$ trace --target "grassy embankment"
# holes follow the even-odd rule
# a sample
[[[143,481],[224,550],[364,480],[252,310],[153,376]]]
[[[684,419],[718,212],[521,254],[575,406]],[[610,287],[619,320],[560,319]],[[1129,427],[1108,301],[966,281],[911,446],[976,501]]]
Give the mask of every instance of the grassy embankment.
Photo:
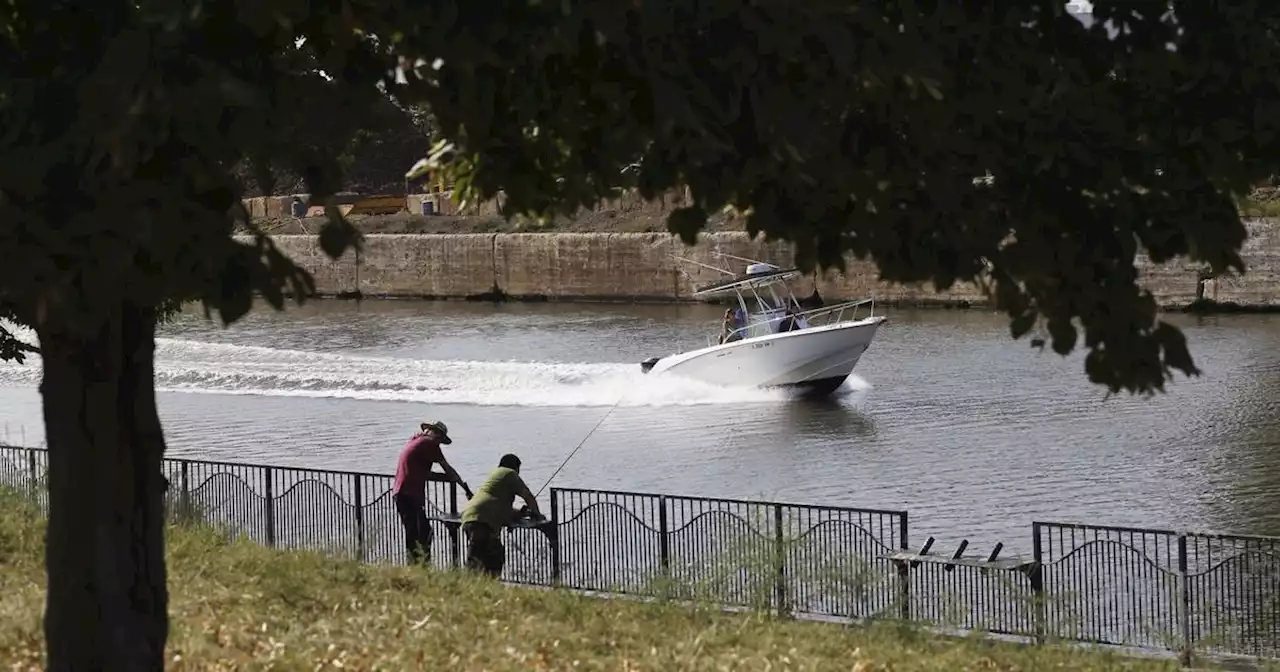
[[[315,553],[276,551],[245,541],[229,542],[213,529],[194,527],[170,527],[169,545],[172,626],[169,669],[295,669],[476,670],[597,669],[620,670],[1032,670],[1177,669],[1171,662],[1127,659],[1104,653],[1056,647],[1028,647],[978,639],[948,639],[889,625],[854,627],[778,620],[762,615],[731,615],[708,609],[596,599],[563,591],[510,587],[466,575],[356,564]],[[39,669],[42,664],[43,521],[34,507],[11,492],[0,492],[0,658],[8,669]]]

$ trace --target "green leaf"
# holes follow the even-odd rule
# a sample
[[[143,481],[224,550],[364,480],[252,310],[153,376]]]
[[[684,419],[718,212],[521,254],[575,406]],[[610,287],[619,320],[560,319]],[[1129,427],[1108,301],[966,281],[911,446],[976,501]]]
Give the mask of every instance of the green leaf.
[[[356,243],[360,234],[332,205],[325,209],[329,216],[319,235],[319,244],[322,250],[332,259],[337,259],[350,247]]]
[[[706,226],[707,214],[703,208],[695,205],[676,209],[669,214],[667,220],[668,230],[679,236],[685,244],[691,245],[696,242],[698,233]]]
[[[427,177],[435,167],[429,159],[424,158],[417,161],[405,174],[405,180],[414,181]]]
[[[213,296],[211,301],[217,310],[223,325],[227,326],[239,320],[251,310],[253,298],[253,249],[238,245],[236,251],[228,257],[219,277],[218,293]]]
[[[1160,321],[1153,333],[1153,337],[1163,350],[1164,364],[1168,367],[1181,372],[1188,376],[1199,376],[1202,372],[1193,362],[1185,336],[1179,329],[1168,323]]]
[[[1067,319],[1055,317],[1048,321],[1047,327],[1052,343],[1053,350],[1060,355],[1065,356],[1072,352],[1075,346],[1078,334],[1076,328],[1069,318]]]
[[[12,361],[20,364],[25,363],[27,354],[39,354],[39,348],[20,339],[5,327],[0,326],[0,361]],[[1,316],[4,311],[0,311]]]
[[[1011,335],[1015,340],[1020,338],[1029,332],[1034,327],[1038,317],[1037,313],[1033,311],[1029,311],[1019,315],[1011,320],[1010,327]]]

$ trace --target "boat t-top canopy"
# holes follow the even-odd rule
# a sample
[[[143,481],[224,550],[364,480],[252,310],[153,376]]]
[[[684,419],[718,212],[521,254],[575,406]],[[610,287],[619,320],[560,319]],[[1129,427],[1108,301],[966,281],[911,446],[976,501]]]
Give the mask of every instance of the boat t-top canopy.
[[[749,268],[747,273],[729,278],[697,288],[693,294],[694,297],[704,297],[733,291],[738,292],[744,289],[759,287],[775,284],[798,278],[804,275],[796,268],[782,269],[765,264],[754,264]]]

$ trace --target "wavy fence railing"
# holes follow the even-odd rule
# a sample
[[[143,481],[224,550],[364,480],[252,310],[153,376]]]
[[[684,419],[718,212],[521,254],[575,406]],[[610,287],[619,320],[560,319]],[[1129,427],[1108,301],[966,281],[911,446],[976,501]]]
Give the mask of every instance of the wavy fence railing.
[[[1272,658],[1280,657],[1280,538],[1179,532],[1153,529],[1038,522],[1033,523],[1033,555],[1042,577],[1045,599],[1041,606],[1044,632],[1051,636],[1077,641],[1176,650],[1186,658],[1193,652]]]
[[[553,490],[551,507],[556,521],[558,580],[561,585],[584,590],[661,596],[733,606],[767,608],[786,613],[853,618],[871,617],[888,611],[900,596],[895,573],[886,556],[906,544],[907,520],[906,512],[559,488]]]
[[[404,563],[408,555],[400,522],[391,497],[393,478],[387,475],[180,459],[164,459],[162,468],[169,485],[165,498],[171,512],[222,527],[230,534],[244,534],[256,542],[275,547],[320,550],[360,561]],[[434,536],[432,563],[440,568],[459,567],[461,562],[456,525],[450,525],[446,519],[457,514],[457,488],[453,483],[429,482],[427,495]],[[43,485],[47,467],[47,450],[0,446],[0,486],[28,489],[44,504],[46,495]]]
[[[907,512],[564,488],[552,488],[548,526],[506,529],[507,562],[501,578],[511,582],[774,611],[790,615],[847,619],[904,619],[952,629],[1012,634],[1039,641],[1064,640],[1175,651],[1187,662],[1193,653],[1280,658],[1280,538],[1208,534],[1048,522],[1033,522],[1031,558],[937,553],[928,547],[909,550]],[[405,563],[407,554],[387,475],[175,459],[163,461],[169,509],[275,547],[315,549],[366,562]],[[458,520],[459,492],[452,483],[430,482],[428,506],[434,533],[432,563],[439,568],[461,567],[463,550]],[[0,446],[0,486],[26,489],[44,503],[45,450]]]

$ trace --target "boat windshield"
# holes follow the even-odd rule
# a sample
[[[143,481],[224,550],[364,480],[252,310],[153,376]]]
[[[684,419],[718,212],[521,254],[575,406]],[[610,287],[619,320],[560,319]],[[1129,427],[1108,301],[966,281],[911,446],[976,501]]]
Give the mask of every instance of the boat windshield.
[[[782,278],[771,278],[771,282],[759,283],[742,283],[732,288],[738,303],[737,309],[731,309],[730,320],[724,325],[721,336],[721,342],[727,342],[777,333],[781,330],[789,331],[808,327],[807,321],[802,319],[796,320],[793,316],[800,311],[799,305]]]

